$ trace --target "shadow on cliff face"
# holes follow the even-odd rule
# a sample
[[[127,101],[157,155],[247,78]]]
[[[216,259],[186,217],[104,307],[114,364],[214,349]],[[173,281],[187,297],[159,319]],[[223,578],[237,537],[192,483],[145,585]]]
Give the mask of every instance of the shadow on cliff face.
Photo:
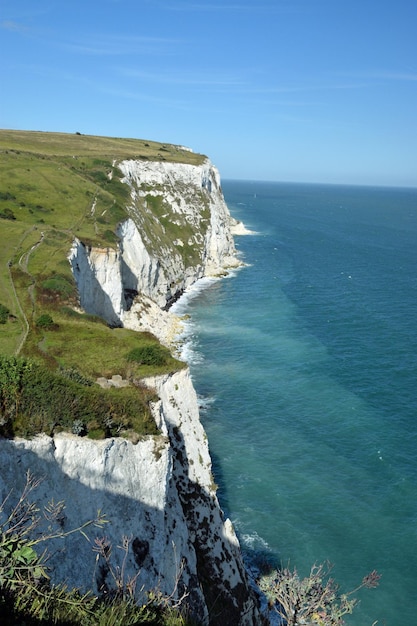
[[[116,312],[112,301],[110,297],[104,290],[94,271],[87,260],[88,256],[86,245],[80,243],[78,255],[74,256],[69,259],[74,278],[77,284],[81,307],[88,313],[102,317],[112,327],[121,327],[121,322],[119,316]],[[120,279],[115,275],[115,282]]]
[[[258,599],[249,582],[241,556],[240,549],[230,525],[228,534],[222,511],[218,504],[216,496],[189,478],[189,469],[188,458],[185,452],[185,442],[181,432],[177,427],[167,424],[170,434],[174,451],[174,471],[180,499],[188,527],[192,531],[193,545],[197,560],[197,574],[209,612],[209,626],[242,625],[260,625],[262,621],[258,609]]]
[[[132,271],[122,256],[121,257],[121,271],[123,290],[124,297],[125,303],[125,310],[129,311],[135,298],[138,294],[138,278]]]
[[[260,625],[256,599],[248,583],[238,547],[231,536],[226,536],[222,515],[214,496],[188,478],[188,464],[180,431],[173,428],[174,471],[166,486],[166,496],[160,508],[146,504],[137,483],[127,480],[124,493],[115,493],[120,475],[120,466],[106,477],[104,489],[91,486],[100,482],[95,471],[82,462],[82,438],[72,438],[75,452],[79,455],[80,465],[75,477],[70,477],[61,467],[54,457],[55,441],[45,436],[45,447],[39,446],[36,453],[23,443],[0,439],[0,498],[3,502],[13,489],[4,509],[5,515],[23,491],[28,470],[42,481],[30,497],[42,509],[47,503],[65,501],[65,508],[58,522],[61,530],[65,533],[96,517],[99,508],[109,521],[101,530],[91,526],[84,531],[88,539],[78,532],[48,544],[48,565],[51,571],[52,583],[65,582],[68,586],[92,590],[96,593],[110,594],[115,587],[112,571],[125,569],[125,581],[138,575],[136,587],[139,600],[144,600],[146,591],[157,590],[175,600],[185,595],[185,604],[197,623],[217,626]],[[112,547],[111,571],[103,558],[94,551],[95,539],[106,539]],[[129,550],[124,563],[124,553],[120,548],[124,536],[129,539]],[[52,523],[43,517],[38,532],[47,531]],[[107,440],[109,451],[114,440]]]
[[[0,439],[0,496],[1,502],[8,498],[4,508],[3,520],[18,499],[25,485],[27,470],[42,482],[31,494],[30,500],[36,502],[41,510],[51,501],[56,504],[64,500],[65,506],[56,528],[65,533],[96,517],[98,509],[104,513],[108,521],[103,528],[87,527],[82,534],[77,532],[61,539],[55,539],[47,544],[49,556],[47,561],[53,583],[65,582],[70,587],[78,587],[82,590],[92,589],[94,593],[111,594],[116,585],[111,572],[125,571],[125,583],[137,576],[136,588],[138,600],[145,600],[146,591],[159,591],[166,597],[172,595],[173,601],[188,593],[186,601],[197,620],[205,620],[206,610],[196,574],[196,561],[194,553],[190,550],[188,532],[183,519],[179,518],[182,512],[172,490],[168,487],[167,504],[172,514],[165,509],[149,506],[144,502],[140,492],[134,492],[130,496],[112,492],[111,481],[106,489],[95,489],[80,481],[95,483],[96,477],[80,468],[79,478],[72,478],[65,473],[50,453],[54,449],[53,439],[48,450],[42,450],[42,456],[8,440]],[[94,549],[96,539],[103,539],[111,545],[111,571],[104,559]],[[41,515],[39,533],[48,531],[52,523]],[[119,549],[123,542],[123,535],[129,539],[129,548],[125,562],[123,550]],[[78,445],[78,454],[82,456],[82,445]]]

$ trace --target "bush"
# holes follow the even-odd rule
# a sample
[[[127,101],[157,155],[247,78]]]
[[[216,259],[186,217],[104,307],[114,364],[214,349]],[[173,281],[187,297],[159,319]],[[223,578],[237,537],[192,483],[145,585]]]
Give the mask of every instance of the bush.
[[[300,624],[308,624],[320,626],[340,626],[344,624],[343,615],[351,614],[358,601],[350,596],[364,587],[368,588],[377,587],[381,575],[374,571],[364,577],[360,585],[350,592],[341,594],[338,586],[330,576],[331,568],[330,564],[321,564],[312,566],[309,576],[301,579],[295,568],[292,572],[289,568],[278,569],[268,576],[264,576],[260,582],[260,587],[265,593],[269,600],[271,606],[285,622],[286,626],[296,626]]]
[[[0,217],[1,219],[12,220],[16,220],[16,218],[12,210],[8,208],[6,208],[2,211],[0,211]]]
[[[89,379],[82,375],[76,368],[72,367],[66,368],[60,366],[59,371],[60,375],[79,384],[86,386],[92,386],[93,384],[92,380]]]
[[[4,192],[0,191],[0,200],[16,200],[16,197],[12,194],[9,192]]]
[[[126,357],[128,361],[137,363],[141,365],[154,365],[158,366],[165,365],[168,361],[170,354],[167,348],[158,344],[150,344],[135,348],[128,353]]]
[[[71,429],[72,433],[76,435],[81,436],[85,434],[86,430],[85,426],[82,420],[78,419],[75,419],[73,423]]]
[[[52,329],[56,326],[52,318],[49,314],[42,314],[36,321],[36,326],[40,328],[48,329]]]
[[[37,363],[22,358],[2,356],[0,360],[0,435],[7,436],[20,435],[26,437],[45,432],[50,435],[59,430],[67,430],[81,435],[88,434],[88,424],[92,424],[92,430],[103,430],[107,436],[120,436],[131,430],[141,435],[148,434],[157,434],[158,431],[150,410],[149,402],[153,397],[153,392],[144,388],[133,386],[120,389],[102,389],[97,385],[93,385],[75,370],[64,370],[63,374],[49,370]]]
[[[1,304],[0,305],[0,324],[4,324],[7,322],[9,315],[10,312],[8,308]]]
[[[0,355],[0,434],[9,435],[10,422],[14,418],[18,411],[19,401],[25,377],[31,369],[31,364],[24,359],[19,357],[9,357]]]

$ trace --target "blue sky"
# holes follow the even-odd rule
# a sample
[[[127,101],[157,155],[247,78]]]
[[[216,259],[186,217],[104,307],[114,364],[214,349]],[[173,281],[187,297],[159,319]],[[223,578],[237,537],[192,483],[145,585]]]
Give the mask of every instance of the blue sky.
[[[0,9],[0,128],[76,132],[110,136],[143,138],[186,145],[209,156],[219,169],[223,178],[263,180],[417,186],[417,1],[411,0],[168,0],[3,0]]]

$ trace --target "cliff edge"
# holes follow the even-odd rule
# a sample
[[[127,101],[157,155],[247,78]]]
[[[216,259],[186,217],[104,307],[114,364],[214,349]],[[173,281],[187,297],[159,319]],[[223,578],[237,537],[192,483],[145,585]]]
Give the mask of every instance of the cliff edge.
[[[17,493],[22,489],[27,471],[42,479],[36,495],[40,503],[66,501],[60,524],[69,529],[95,516],[98,508],[104,511],[109,521],[105,528],[106,540],[112,544],[115,567],[123,567],[123,552],[115,548],[126,538],[130,548],[124,566],[125,577],[136,578],[138,600],[149,590],[156,590],[186,604],[198,623],[214,626],[228,624],[249,626],[260,623],[256,598],[249,583],[242,560],[239,544],[230,521],[225,520],[217,500],[207,439],[199,418],[197,399],[187,368],[172,373],[149,377],[143,382],[157,392],[159,400],[152,404],[152,413],[161,434],[144,436],[136,443],[118,436],[97,441],[67,433],[41,434],[31,439],[0,439],[0,494],[4,499],[12,488]],[[102,317],[110,327],[152,332],[164,344],[170,346],[180,322],[169,311],[169,307],[193,282],[205,276],[218,276],[239,265],[232,234],[233,221],[222,196],[219,174],[207,158],[196,164],[139,158],[114,159],[105,174],[111,182],[114,170],[122,174],[120,181],[128,191],[123,218],[118,221],[115,241],[108,247],[80,235],[74,236],[66,254],[77,286],[79,311]],[[95,554],[82,535],[72,534],[59,545],[50,545],[51,581],[101,591],[112,586],[111,573]],[[106,208],[97,216],[97,205],[93,200],[88,215],[97,230],[106,218]]]

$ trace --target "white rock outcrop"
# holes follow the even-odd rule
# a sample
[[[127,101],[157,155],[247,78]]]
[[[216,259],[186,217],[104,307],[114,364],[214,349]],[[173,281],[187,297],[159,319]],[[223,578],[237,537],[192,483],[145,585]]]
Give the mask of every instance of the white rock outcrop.
[[[183,596],[195,618],[202,624],[231,624],[251,626],[259,623],[257,605],[249,585],[240,552],[239,544],[230,521],[224,519],[216,497],[206,435],[199,419],[197,398],[187,368],[174,374],[148,379],[147,384],[157,390],[160,399],[153,407],[154,416],[161,431],[160,436],[150,436],[136,444],[120,438],[95,441],[63,433],[51,437],[40,435],[31,440],[0,440],[0,454],[2,469],[0,476],[0,497],[11,507],[23,489],[28,470],[42,481],[31,497],[43,505],[65,501],[65,506],[58,520],[64,533],[95,517],[99,509],[105,513],[109,523],[102,529],[88,528],[90,544],[80,532],[49,543],[51,576],[52,582],[65,582],[69,585],[89,589],[93,585],[95,592],[115,586],[106,563],[94,553],[95,539],[105,538],[113,546],[112,567],[122,569],[124,552],[117,548],[126,536],[129,541],[128,557],[124,565],[125,581],[137,577],[138,600],[148,590],[158,590],[176,600]],[[51,525],[46,518],[38,530]],[[215,605],[214,615],[209,614]]]
[[[197,575],[210,615],[210,624],[231,624],[253,626],[261,623],[254,595],[250,588],[241,555],[239,543],[230,520],[224,518],[216,496],[216,488],[211,470],[211,462],[206,435],[199,418],[197,397],[187,369],[174,375],[147,379],[147,384],[156,389],[161,401],[154,408],[161,413],[160,428],[167,433],[173,449],[173,475],[187,526],[190,532],[190,538],[197,560]]]
[[[117,165],[124,175],[123,180],[131,189],[131,204],[127,209],[130,216],[118,226],[119,244],[116,249],[99,249],[87,246],[75,239],[69,255],[69,259],[78,287],[81,307],[88,312],[101,315],[112,325],[122,325],[136,328],[138,315],[143,307],[143,298],[149,298],[162,309],[166,308],[190,285],[203,276],[219,275],[229,268],[239,265],[231,229],[234,223],[223,198],[218,171],[207,159],[201,166],[164,162],[151,162],[136,160],[123,161]]]
[[[126,535],[130,540],[125,582],[140,572],[137,582],[137,589],[160,589],[162,593],[169,595],[175,590],[176,579],[180,578],[179,590],[190,589],[197,612],[204,617],[207,612],[203,596],[195,586],[196,557],[193,551],[173,475],[172,449],[166,437],[150,437],[135,445],[123,439],[89,440],[69,434],[59,434],[52,438],[42,434],[31,440],[0,440],[2,471],[0,477],[0,492],[3,500],[13,485],[10,504],[23,489],[27,470],[42,481],[30,497],[44,505],[50,501],[66,503],[59,521],[63,531],[70,530],[96,517],[98,509],[103,511],[110,522],[101,529],[91,528],[85,531],[90,537],[90,545],[82,534],[75,533],[62,540],[50,541],[48,565],[51,569],[53,582],[64,581],[73,586],[87,589],[93,586],[96,593],[105,585],[112,587],[112,581],[104,563],[93,552],[95,538],[107,537],[113,547],[113,567],[121,567],[123,555],[117,548]]]

